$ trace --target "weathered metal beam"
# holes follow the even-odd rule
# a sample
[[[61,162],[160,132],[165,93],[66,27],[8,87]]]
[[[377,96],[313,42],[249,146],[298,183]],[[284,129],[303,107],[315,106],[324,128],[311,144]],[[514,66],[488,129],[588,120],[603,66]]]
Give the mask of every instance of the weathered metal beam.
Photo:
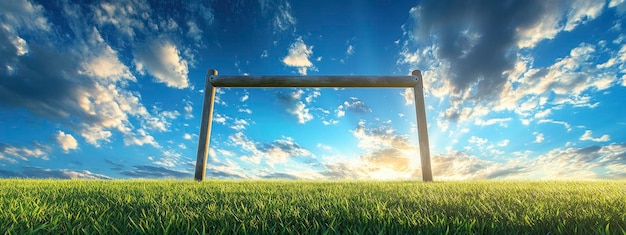
[[[217,76],[217,70],[210,69],[206,76],[205,93],[204,98],[202,115],[201,128],[199,137],[197,157],[195,172],[195,176],[194,178],[198,181],[202,181],[205,179],[206,171],[206,167],[208,156],[210,149],[210,138],[211,132],[214,101],[216,91],[216,87],[211,84],[209,80],[211,76]]]
[[[210,82],[216,87],[303,87],[378,87],[389,88],[414,87],[418,81],[418,77],[414,76],[210,76]]]
[[[425,108],[423,89],[422,75],[420,70],[413,70],[412,75],[419,77],[418,82],[414,88],[414,97],[416,109],[416,114],[419,144],[420,155],[421,161],[422,175],[423,181],[427,182],[431,182],[433,180],[431,167],[428,135]]]

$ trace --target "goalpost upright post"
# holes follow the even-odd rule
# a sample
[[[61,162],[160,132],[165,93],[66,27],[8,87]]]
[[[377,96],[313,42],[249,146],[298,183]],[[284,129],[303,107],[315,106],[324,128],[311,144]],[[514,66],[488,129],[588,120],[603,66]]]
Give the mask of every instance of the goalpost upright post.
[[[203,181],[206,174],[206,166],[210,149],[209,149],[215,93],[217,87],[316,87],[360,87],[413,88],[414,93],[421,163],[423,181],[428,182],[433,181],[430,160],[430,156],[428,136],[425,111],[422,76],[420,70],[414,70],[410,76],[218,76],[217,70],[211,69],[206,76],[206,84],[202,115],[202,119],[195,172],[195,179],[199,181]]]

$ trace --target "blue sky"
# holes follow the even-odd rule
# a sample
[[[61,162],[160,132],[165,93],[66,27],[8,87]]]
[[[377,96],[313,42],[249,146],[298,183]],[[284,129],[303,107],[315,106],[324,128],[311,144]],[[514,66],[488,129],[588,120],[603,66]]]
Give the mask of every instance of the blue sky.
[[[183,4],[130,0],[123,3],[103,0],[81,5],[70,1],[0,1],[0,177],[69,178],[193,178],[204,92],[204,78],[209,68],[217,69],[221,75],[408,75],[415,68],[423,71],[434,180],[515,179],[626,179],[626,109],[623,104],[626,92],[626,4],[623,0],[521,1],[295,1],[277,0],[241,1],[192,1]],[[298,89],[218,88],[207,177],[241,179],[421,179],[414,106],[411,89],[304,88]]]

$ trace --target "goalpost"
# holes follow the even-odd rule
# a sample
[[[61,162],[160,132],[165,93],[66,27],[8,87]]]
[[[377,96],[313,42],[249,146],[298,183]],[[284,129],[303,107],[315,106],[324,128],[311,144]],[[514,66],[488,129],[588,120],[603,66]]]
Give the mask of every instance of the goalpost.
[[[423,181],[428,182],[433,181],[430,159],[429,145],[424,100],[422,75],[420,70],[413,70],[411,76],[218,76],[218,70],[210,69],[206,76],[206,85],[204,99],[195,173],[195,180],[202,181],[205,179],[213,115],[215,93],[217,87],[238,87],[242,88],[247,87],[281,88],[290,87],[342,87],[363,88],[367,87],[372,88],[413,88],[418,132],[418,137]]]

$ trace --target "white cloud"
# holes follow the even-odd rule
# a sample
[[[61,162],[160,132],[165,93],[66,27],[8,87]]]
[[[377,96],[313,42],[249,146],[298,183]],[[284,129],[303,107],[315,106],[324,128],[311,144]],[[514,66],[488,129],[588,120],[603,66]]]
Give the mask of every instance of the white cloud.
[[[305,93],[303,89],[299,89],[287,94],[281,93],[277,93],[278,98],[283,104],[287,106],[286,109],[287,113],[295,115],[297,118],[299,123],[303,124],[313,119],[313,116],[310,111],[312,111],[307,106],[301,99],[304,93]],[[305,100],[312,100],[315,94],[310,94]],[[317,91],[312,91],[314,93]],[[310,96],[312,98],[307,98]]]
[[[317,148],[327,151],[331,151],[332,149],[332,147],[321,143],[318,143],[317,146]]]
[[[484,116],[492,112],[509,111],[515,112],[527,120],[533,114],[537,114],[537,118],[546,118],[550,108],[565,105],[590,108],[597,107],[599,103],[586,94],[605,90],[615,85],[618,80],[618,55],[608,54],[614,61],[598,69],[596,59],[606,57],[606,51],[597,49],[595,45],[581,44],[571,50],[569,55],[556,59],[553,65],[541,68],[533,68],[535,56],[523,48],[532,48],[540,41],[553,38],[560,32],[573,29],[580,25],[597,18],[602,12],[604,1],[592,1],[576,0],[571,3],[536,1],[531,0],[518,3],[515,8],[508,8],[506,4],[492,4],[487,7],[475,8],[462,8],[461,4],[449,3],[453,7],[443,8],[432,8],[431,4],[424,3],[413,8],[409,13],[415,21],[402,25],[407,37],[397,43],[401,46],[397,63],[408,68],[424,68],[424,82],[426,95],[432,95],[442,103],[446,101],[450,106],[440,117],[459,123]],[[494,12],[506,11],[513,13],[532,8],[537,10],[534,18],[518,17],[515,13],[503,18]],[[450,22],[469,21],[466,28],[459,30]],[[493,30],[512,35],[510,37],[494,36]],[[441,120],[439,126],[447,126],[447,120]],[[511,26],[516,29],[507,31]],[[499,20],[488,20],[495,17]]]
[[[512,158],[503,162],[485,160],[473,155],[458,151],[451,151],[434,155],[431,160],[433,176],[435,180],[465,180],[488,179],[557,179],[561,180],[576,179],[623,178],[626,165],[622,159],[626,151],[626,144],[611,144],[604,146],[592,146],[581,148],[554,149],[544,154],[531,158],[532,151],[516,152],[511,154]],[[375,169],[361,161],[334,161],[328,160],[322,165],[327,169],[324,173],[328,178],[353,179],[366,179],[372,176],[371,171]],[[403,178],[397,171],[381,171],[388,174],[380,178]],[[415,178],[421,176],[421,170],[417,164],[408,178]],[[603,175],[596,174],[598,170],[608,172]]]
[[[64,176],[70,179],[112,179],[112,178],[103,174],[99,174],[86,170],[79,171],[64,169],[61,170],[61,172]],[[46,169],[49,170],[51,169]]]
[[[486,120],[486,121],[479,118],[477,118],[474,124],[480,126],[488,126],[496,124],[498,124],[501,126],[506,127],[508,122],[512,120],[511,118],[495,118]]]
[[[255,164],[259,164],[264,160],[270,167],[274,167],[278,163],[286,163],[290,158],[297,157],[308,157],[315,158],[315,156],[308,150],[302,147],[290,137],[281,136],[281,139],[277,139],[270,143],[258,144],[250,139],[241,132],[238,132],[229,136],[229,140],[236,146],[238,146],[245,151],[250,153],[250,155],[241,156],[241,159]]]
[[[474,144],[475,145],[480,148],[480,147],[484,147],[488,141],[487,139],[478,137],[476,136],[472,136],[468,139],[468,143]]]
[[[348,101],[344,101],[343,106],[347,111],[350,111],[356,113],[367,113],[372,112],[371,108],[370,108],[361,100],[355,97],[350,97]]]
[[[324,120],[322,121],[323,125],[336,125],[340,122],[337,120],[331,119],[329,120]]]
[[[181,58],[178,48],[173,44],[166,40],[156,40],[146,44],[144,47],[135,52],[135,63],[137,71],[141,72],[147,70],[152,75],[153,75],[157,82],[164,83],[169,87],[178,88],[186,88],[189,86],[188,81],[188,69],[187,60]]]
[[[244,108],[240,108],[239,110],[238,108],[238,112],[246,113],[251,114],[252,114],[252,110],[248,108],[242,109]]]
[[[188,27],[188,29],[187,36],[191,38],[196,41],[200,41],[202,38],[202,34],[203,32],[194,21],[190,20],[186,23]]]
[[[2,1],[0,4],[0,9],[3,9],[3,16],[2,18],[7,24],[17,28],[25,28],[29,30],[37,30],[50,31],[50,25],[44,13],[45,13],[44,8],[40,5],[34,4],[29,1]]]
[[[117,5],[114,3],[102,3],[93,9],[96,22],[101,26],[108,24],[112,25],[126,37],[132,39],[139,33],[141,33],[147,29],[146,23],[149,25],[155,23],[149,22],[145,23],[140,14],[142,13],[146,16],[150,16],[151,12],[150,6],[145,1],[132,1],[122,5],[123,4]]]
[[[242,119],[235,119],[233,124],[230,126],[229,126],[230,128],[235,130],[240,131],[246,128],[249,124],[246,120]]]
[[[551,114],[552,112],[552,110],[551,109],[548,109],[535,113],[534,118],[541,119],[545,118]]]
[[[510,141],[509,139],[505,139],[498,143],[498,146],[503,147],[509,146],[508,145]]]
[[[70,134],[67,134],[62,131],[59,130],[55,138],[57,142],[58,142],[65,153],[67,153],[71,150],[79,149],[78,148],[78,143],[76,139]]]
[[[151,145],[156,148],[160,148],[160,146],[156,141],[153,136],[148,133],[144,130],[142,129],[138,129],[135,133],[131,133],[127,135],[124,139],[125,146],[134,145],[142,146],[146,144]]]
[[[546,123],[550,123],[559,125],[563,125],[566,129],[567,131],[571,131],[571,129],[572,129],[570,124],[564,121],[557,121],[550,119],[543,119],[538,121],[538,124]]]
[[[2,157],[6,159],[11,162],[15,162],[15,159],[12,160],[5,156],[8,156],[13,157],[27,162],[29,158],[39,158],[44,160],[48,160],[48,155],[50,151],[49,147],[35,142],[33,148],[21,147],[13,146],[0,143],[0,155],[4,156],[6,157]]]
[[[322,174],[331,179],[408,179],[416,177],[414,174],[415,170],[419,165],[419,160],[415,158],[418,148],[410,143],[408,136],[396,134],[394,129],[389,126],[389,122],[384,122],[379,126],[372,128],[367,128],[365,121],[360,121],[356,129],[351,132],[358,141],[358,146],[364,152],[356,159],[349,159],[345,157],[338,156],[326,157],[322,159],[325,170]]]
[[[277,10],[273,18],[273,25],[275,30],[274,33],[276,33],[292,29],[295,31],[295,27],[296,21],[295,17],[292,16],[290,3],[287,1],[282,1],[279,6],[278,4]]]
[[[410,105],[414,103],[414,97],[413,88],[405,88],[405,91],[400,93],[403,97],[405,100],[405,105]]]
[[[545,1],[543,7],[548,10],[543,14],[538,16],[541,18],[533,24],[517,30],[522,39],[518,42],[518,47],[522,48],[527,47],[532,48],[539,42],[545,39],[553,39],[560,31],[571,31],[581,24],[583,24],[596,18],[601,14],[604,5],[604,1],[598,0],[589,1],[587,0],[576,0],[563,5],[558,4],[556,5],[548,4]],[[562,23],[565,19],[565,24]]]
[[[545,138],[544,139],[544,135],[543,133],[539,133],[535,132],[534,135],[535,133],[535,138],[534,143],[541,143],[543,142]]]
[[[313,46],[307,46],[304,42],[301,37],[296,39],[294,43],[293,42],[288,50],[288,55],[283,58],[282,62],[286,65],[292,67],[296,67],[301,75],[307,75],[307,69],[313,66],[313,65],[309,58],[313,53]]]
[[[2,41],[7,41],[13,55],[0,55],[0,58],[8,58],[16,63],[10,65],[12,72],[9,79],[0,78],[0,103],[10,102],[14,106],[24,108],[37,117],[63,121],[54,121],[59,125],[74,129],[88,143],[97,147],[104,142],[110,142],[116,131],[121,133],[126,144],[155,144],[146,130],[167,130],[173,114],[165,112],[154,115],[150,114],[142,103],[139,92],[129,89],[128,85],[136,80],[130,69],[120,57],[117,46],[136,49],[133,56],[139,71],[146,71],[171,86],[187,87],[187,61],[181,58],[181,54],[188,55],[189,48],[176,48],[171,41],[167,41],[168,35],[177,38],[174,34],[163,33],[180,31],[179,25],[168,16],[153,22],[151,6],[144,0],[135,0],[124,3],[97,3],[91,6],[66,5],[57,13],[61,21],[65,22],[71,33],[49,32],[49,27],[43,7],[26,1],[10,2],[0,2],[1,9],[12,9],[0,16],[5,24],[0,24],[0,28],[10,33],[5,37],[0,35]],[[19,32],[23,36],[24,42],[14,37],[13,32]],[[16,87],[23,87],[33,92],[16,92]],[[140,38],[147,43],[143,45],[136,43],[135,37]],[[20,53],[28,53],[28,61],[23,59]],[[35,69],[27,63],[38,64]],[[32,45],[37,45],[38,50],[33,50]],[[97,25],[90,24],[93,18]],[[191,112],[190,105],[185,111]]]
[[[159,112],[155,107],[155,113],[157,113],[157,115],[149,117],[147,117],[143,120],[144,124],[144,126],[148,128],[153,130],[157,130],[163,132],[170,131],[169,128],[171,125],[171,121],[175,120],[180,114],[177,110],[171,111],[165,111]]]
[[[355,52],[354,46],[352,45],[348,45],[346,52],[347,53],[345,54],[349,56],[354,54]]]
[[[624,3],[625,2],[626,2],[625,0],[610,0],[608,7],[612,8],[613,7],[619,6],[619,5]]]
[[[579,138],[580,140],[585,141],[602,142],[606,142],[610,140],[610,136],[607,134],[600,136],[602,137],[594,138],[592,135],[592,131],[590,130],[586,130],[584,134]]]
[[[187,140],[191,140],[192,136],[191,134],[187,133],[186,132],[183,136],[183,139]]]
[[[82,64],[80,73],[93,77],[105,80],[110,83],[123,82],[126,80],[135,82],[136,78],[132,74],[129,68],[119,60],[117,52],[107,45],[97,29],[93,29],[90,40],[94,47],[88,48],[90,49],[85,48],[86,51],[92,51],[93,55],[85,61]]]
[[[162,152],[162,157],[152,163],[159,165],[166,167],[175,167],[182,163],[181,160],[182,154],[179,153],[173,150],[166,150]]]
[[[570,5],[571,7],[570,11],[567,14],[567,21],[564,28],[565,31],[571,31],[576,28],[579,24],[583,24],[596,18],[601,14],[605,4],[605,0],[577,0]]]
[[[345,112],[344,107],[343,105],[339,105],[337,109],[335,110],[337,117],[341,117],[345,116]]]
[[[314,101],[314,99],[320,96],[321,95],[321,91],[320,93],[319,88],[318,88],[316,89],[309,93],[310,94],[305,97],[305,99],[306,103],[310,103]]]
[[[227,119],[229,119],[231,118],[225,115],[222,115],[218,113],[215,113],[213,118],[213,122],[223,124],[225,124]]]
[[[263,51],[260,56],[262,58],[266,58],[270,55],[269,54],[267,50],[263,50]]]
[[[306,108],[306,106],[302,101],[298,101],[295,105],[295,106],[290,109],[287,109],[288,113],[296,115],[298,120],[298,123],[303,124],[313,119],[312,113],[308,112],[311,110],[308,108]]]
[[[184,108],[183,108],[185,113],[184,115],[185,119],[190,119],[194,117],[193,114],[193,103],[189,100],[184,99],[183,101],[185,104]]]

